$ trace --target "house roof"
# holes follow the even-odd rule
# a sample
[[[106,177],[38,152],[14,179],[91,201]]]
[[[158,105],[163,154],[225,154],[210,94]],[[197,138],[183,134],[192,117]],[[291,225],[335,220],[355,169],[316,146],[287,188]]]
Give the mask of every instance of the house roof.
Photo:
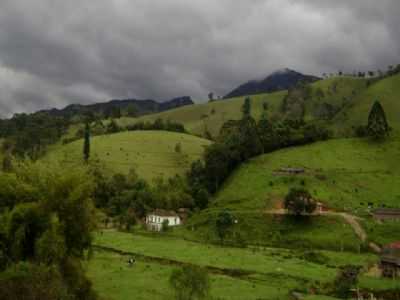
[[[177,213],[175,211],[169,210],[160,209],[156,209],[150,213],[149,214],[149,215],[153,215],[165,217],[179,217]]]
[[[400,209],[392,208],[381,208],[373,210],[373,214],[378,215],[387,215],[400,216]]]
[[[395,241],[397,242],[394,242],[384,246],[384,248],[395,249],[399,249],[400,251],[400,241]]]

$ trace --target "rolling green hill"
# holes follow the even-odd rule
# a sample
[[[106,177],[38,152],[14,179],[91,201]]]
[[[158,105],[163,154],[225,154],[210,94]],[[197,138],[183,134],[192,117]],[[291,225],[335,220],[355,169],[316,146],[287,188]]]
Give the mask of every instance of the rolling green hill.
[[[348,127],[359,125],[365,125],[371,107],[374,101],[379,100],[384,108],[389,124],[392,128],[400,129],[400,74],[398,74],[379,81],[373,84],[358,94],[351,105],[346,110],[339,114],[333,121],[340,127]]]
[[[227,99],[208,103],[192,105],[171,110],[166,112],[139,117],[140,118],[123,118],[119,119],[119,124],[124,126],[141,121],[153,121],[159,118],[181,122],[189,132],[198,135],[203,135],[205,131],[205,128],[214,136],[218,135],[220,129],[224,122],[231,119],[241,119],[241,105],[242,107],[244,97],[239,97],[237,98]],[[278,110],[280,102],[287,92],[278,92],[270,94],[264,94],[256,95],[251,97],[253,106],[252,109],[252,114],[257,118],[261,115],[263,102],[268,102],[271,110],[274,111]]]
[[[102,162],[111,170],[115,172],[127,173],[131,168],[135,168],[139,176],[145,179],[152,179],[159,176],[169,177],[178,174],[182,174],[190,165],[192,161],[201,157],[204,147],[210,143],[208,140],[185,134],[161,131],[136,131],[132,132],[124,132],[108,135],[92,137],[91,142],[91,159],[98,159]],[[46,157],[46,159],[55,159],[63,161],[67,163],[76,163],[82,160],[83,139],[64,145],[58,145],[51,150]],[[175,148],[178,143],[181,145],[181,153],[176,152]]]
[[[330,207],[339,210],[348,209],[361,214],[366,208],[369,202],[376,206],[384,204],[391,207],[400,207],[400,186],[395,182],[400,182],[400,141],[399,136],[392,136],[386,143],[376,143],[363,139],[337,139],[305,146],[285,149],[257,157],[242,165],[229,179],[216,197],[214,206],[219,206],[244,209],[270,209],[277,206],[283,199],[290,187],[303,186],[309,190],[313,196]],[[289,167],[304,168],[305,174],[293,175],[279,172],[279,169]]]
[[[400,102],[396,100],[400,98],[400,73],[373,83],[369,83],[368,79],[348,77],[333,77],[311,84],[310,94],[304,102],[304,118],[309,121],[322,119],[328,125],[340,136],[352,134],[352,126],[365,124],[373,101],[380,100],[387,114],[388,120],[392,127],[400,128]],[[204,135],[205,128],[214,136],[218,135],[220,128],[225,121],[232,119],[239,119],[241,115],[241,107],[245,97],[239,97],[224,100],[192,105],[175,109],[161,113],[148,115],[137,118],[119,118],[119,124],[124,126],[141,121],[153,121],[158,118],[181,122],[189,132],[196,135]],[[267,113],[270,118],[277,119],[282,117],[282,101],[289,92],[284,91],[268,94],[263,94],[251,96],[252,102],[252,115],[258,120],[263,110],[263,103],[268,103]]]

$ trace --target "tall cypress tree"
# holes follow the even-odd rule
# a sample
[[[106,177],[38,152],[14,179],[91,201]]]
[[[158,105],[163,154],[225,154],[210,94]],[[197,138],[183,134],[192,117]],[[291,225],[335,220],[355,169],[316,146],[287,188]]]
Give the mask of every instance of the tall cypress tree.
[[[242,108],[243,118],[250,117],[251,113],[251,100],[248,96],[247,98],[245,98]]]
[[[84,136],[84,146],[83,150],[84,160],[86,162],[88,162],[90,155],[90,127],[88,122],[86,122]]]
[[[389,128],[384,110],[379,101],[375,101],[373,105],[369,114],[368,120],[367,131],[369,136],[375,139],[382,139],[388,134]]]

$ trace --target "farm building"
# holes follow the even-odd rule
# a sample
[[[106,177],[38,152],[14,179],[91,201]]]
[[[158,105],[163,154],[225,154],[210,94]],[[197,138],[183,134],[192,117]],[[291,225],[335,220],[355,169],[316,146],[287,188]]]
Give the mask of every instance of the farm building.
[[[161,231],[164,223],[168,226],[176,226],[181,224],[182,223],[181,218],[176,212],[172,211],[165,210],[159,209],[157,209],[152,212],[148,214],[147,213],[146,220],[147,229],[153,231]]]
[[[400,276],[400,241],[385,246],[382,250],[380,261],[380,266],[382,271],[382,275],[386,277],[396,277]]]
[[[372,211],[372,214],[374,219],[379,221],[392,220],[399,220],[400,222],[400,209],[386,208],[380,208]]]

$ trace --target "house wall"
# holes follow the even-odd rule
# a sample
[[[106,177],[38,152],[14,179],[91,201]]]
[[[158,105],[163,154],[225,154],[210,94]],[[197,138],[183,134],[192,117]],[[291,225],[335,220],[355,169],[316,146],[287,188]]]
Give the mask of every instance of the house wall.
[[[181,220],[179,216],[159,216],[152,214],[151,214],[146,217],[146,222],[148,230],[159,231],[162,229],[162,225],[165,220],[168,220],[168,226],[176,226],[181,224]]]

